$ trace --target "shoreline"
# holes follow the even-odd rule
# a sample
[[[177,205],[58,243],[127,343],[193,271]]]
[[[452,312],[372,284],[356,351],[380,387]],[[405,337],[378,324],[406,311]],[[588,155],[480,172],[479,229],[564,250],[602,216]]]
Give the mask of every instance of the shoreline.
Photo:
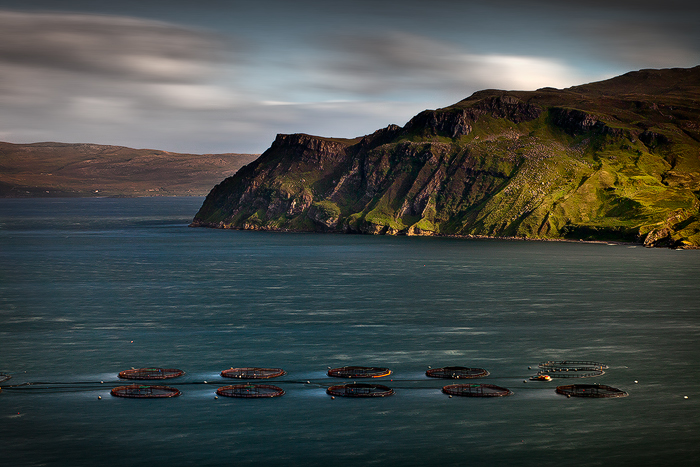
[[[388,236],[424,237],[466,239],[516,241],[545,242],[555,242],[589,244],[597,244],[615,246],[623,246],[649,248],[663,248],[675,250],[700,250],[700,246],[685,245],[677,247],[665,246],[646,246],[641,242],[628,242],[612,240],[593,240],[553,238],[537,238],[505,236],[493,236],[466,234],[468,235],[446,234],[418,235],[397,234]],[[305,233],[326,234],[387,236],[387,234],[348,231],[344,232],[336,231],[306,231],[287,229],[263,227],[256,227],[252,228],[242,227],[233,227],[193,220],[188,226],[195,228],[199,227],[226,230],[254,231],[267,232],[292,233]]]

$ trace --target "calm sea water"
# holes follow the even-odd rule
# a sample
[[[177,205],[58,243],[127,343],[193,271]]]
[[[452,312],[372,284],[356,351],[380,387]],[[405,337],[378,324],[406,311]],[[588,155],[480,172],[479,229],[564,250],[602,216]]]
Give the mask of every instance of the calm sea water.
[[[11,374],[0,395],[0,462],[4,465],[192,465],[205,466],[228,465],[542,465],[700,465],[700,252],[595,244],[484,241],[452,239],[267,233],[187,228],[202,198],[152,198],[148,199],[72,199],[0,200],[0,371]],[[618,399],[568,399],[555,393],[557,383],[525,382],[543,360],[598,360],[611,366],[604,376],[574,382],[608,384],[629,392],[629,397]],[[376,399],[330,399],[324,388],[337,381],[325,376],[326,368],[345,365],[389,366],[395,373],[381,382],[396,389],[395,396]],[[177,399],[133,400],[110,397],[119,370],[145,366],[180,367],[187,375],[168,382],[183,392]],[[219,377],[220,370],[240,366],[282,367],[289,373],[274,382],[287,391],[284,397],[266,400],[214,399],[215,389],[232,381]],[[439,389],[448,382],[424,377],[427,366],[461,365],[486,368],[492,375],[479,381],[507,387],[515,394],[504,398],[448,398]]]

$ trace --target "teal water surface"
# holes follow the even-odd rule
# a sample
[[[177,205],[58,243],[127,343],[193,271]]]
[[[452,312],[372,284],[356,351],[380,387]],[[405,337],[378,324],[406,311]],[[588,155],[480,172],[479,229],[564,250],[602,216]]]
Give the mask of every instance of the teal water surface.
[[[80,199],[0,200],[0,372],[11,374],[0,395],[0,443],[3,465],[204,465],[422,465],[631,465],[698,465],[700,458],[700,251],[677,251],[620,245],[226,231],[186,227],[203,200],[199,198],[145,198],[137,199]],[[610,365],[603,376],[574,382],[607,384],[629,392],[622,399],[568,399],[555,393],[555,386],[573,381],[526,382],[543,360],[596,360]],[[181,368],[186,374],[167,383],[183,391],[181,397],[159,400],[133,400],[110,397],[119,370],[146,366]],[[394,373],[380,382],[395,389],[395,396],[376,399],[330,399],[324,388],[339,381],[326,376],[327,368],[345,365],[387,366]],[[222,369],[244,366],[281,367],[289,374],[272,382],[287,391],[284,397],[262,400],[214,399],[216,388],[231,383],[218,375]],[[458,365],[486,368],[491,376],[475,381],[510,388],[514,394],[506,398],[448,398],[439,389],[450,382],[425,377],[427,367]]]

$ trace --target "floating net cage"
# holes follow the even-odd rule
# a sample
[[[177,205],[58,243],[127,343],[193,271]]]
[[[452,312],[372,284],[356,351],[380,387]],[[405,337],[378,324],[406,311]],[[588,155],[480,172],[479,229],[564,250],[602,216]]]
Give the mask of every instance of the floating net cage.
[[[386,386],[377,384],[353,383],[348,383],[350,384],[331,386],[326,390],[327,394],[334,396],[349,397],[380,397],[389,396],[394,394],[394,390]]]
[[[583,378],[599,376],[604,374],[604,370],[593,370],[571,369],[549,369],[547,370],[543,370],[538,372],[536,378],[530,378],[533,379],[541,379],[537,377],[544,376],[548,376],[551,378]]]
[[[346,367],[334,368],[327,371],[328,376],[342,378],[377,378],[391,375],[392,371],[387,368],[373,367],[347,366]]]
[[[426,371],[426,376],[435,378],[452,379],[459,379],[480,378],[490,375],[487,370],[479,368],[470,368],[457,366],[430,369]]]
[[[263,384],[241,384],[237,385],[224,386],[217,389],[216,393],[221,396],[243,398],[268,398],[281,396],[285,394],[284,390],[276,386]]]
[[[111,396],[130,398],[164,398],[180,396],[181,392],[178,389],[166,386],[158,386],[133,384],[132,385],[116,387],[111,390]]]
[[[175,369],[153,368],[146,368],[134,369],[121,371],[118,375],[118,377],[123,379],[142,380],[157,380],[168,379],[178,377],[184,374],[183,370]]]
[[[11,375],[4,373],[0,373],[0,383],[2,383],[10,379],[11,379]]]
[[[628,396],[628,393],[617,388],[605,385],[589,384],[574,384],[572,385],[557,386],[556,392],[567,396],[580,397],[603,398],[609,398],[624,397]]]
[[[244,379],[267,379],[287,375],[284,370],[276,368],[229,368],[231,369],[224,370],[220,373],[221,377]]]
[[[601,362],[583,361],[549,361],[538,364],[541,369],[536,376],[548,376],[552,378],[582,378],[599,376],[605,374],[604,370],[609,367]]]
[[[508,396],[514,393],[508,389],[494,385],[488,384],[455,384],[442,387],[442,392],[449,395],[473,397],[495,397]]]

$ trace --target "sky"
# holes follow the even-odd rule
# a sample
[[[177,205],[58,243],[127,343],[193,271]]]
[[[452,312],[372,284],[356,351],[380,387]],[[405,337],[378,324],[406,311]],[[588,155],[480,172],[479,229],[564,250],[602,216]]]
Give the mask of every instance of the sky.
[[[547,86],[562,88],[605,79],[638,69],[700,66],[700,3],[696,0],[590,0],[575,3],[559,0],[385,0],[245,0],[0,0],[0,142],[25,143],[49,141],[96,143],[194,153],[262,153],[280,132],[351,138],[371,133],[390,124],[402,125],[422,110],[448,106],[482,89],[532,90]]]

